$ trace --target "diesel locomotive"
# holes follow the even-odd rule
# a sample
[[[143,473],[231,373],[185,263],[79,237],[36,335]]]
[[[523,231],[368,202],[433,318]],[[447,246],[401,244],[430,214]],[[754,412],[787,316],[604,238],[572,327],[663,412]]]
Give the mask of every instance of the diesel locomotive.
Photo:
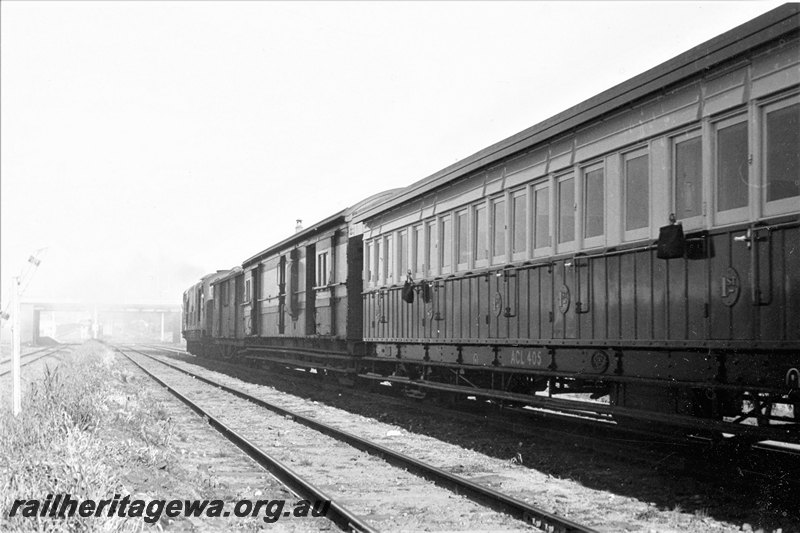
[[[800,18],[797,5],[785,5],[715,38],[547,120],[483,150],[405,188],[377,194],[253,255],[236,268],[208,275],[184,293],[184,334],[189,352],[210,357],[233,357],[308,369],[350,384],[389,383],[418,396],[440,395],[606,414],[622,421],[753,439],[800,440]]]

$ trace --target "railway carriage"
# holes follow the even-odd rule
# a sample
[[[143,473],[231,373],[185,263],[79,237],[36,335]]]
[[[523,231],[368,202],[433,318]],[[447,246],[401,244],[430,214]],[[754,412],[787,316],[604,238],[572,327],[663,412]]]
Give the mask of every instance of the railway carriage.
[[[341,211],[248,258],[242,265],[215,279],[212,290],[220,296],[215,300],[215,320],[206,352],[223,357],[239,356],[251,360],[291,362],[296,366],[314,369],[319,372],[350,372],[354,368],[350,355],[364,352],[360,302],[362,258],[360,226],[352,224],[352,218],[358,211],[384,199],[397,191],[387,191],[372,196],[352,207]]]
[[[191,352],[201,352],[206,345],[211,341],[214,321],[214,307],[213,284],[217,279],[227,275],[227,271],[218,271],[218,272],[204,276],[200,281],[183,293],[182,319],[182,331],[187,344],[187,349]]]
[[[364,335],[372,350],[362,366],[372,377],[416,387],[526,403],[614,413],[618,417],[724,430],[723,420],[737,423],[752,417],[781,438],[797,420],[800,341],[800,48],[796,5],[782,7],[413,185],[390,200],[357,216],[364,224]],[[609,405],[551,400],[564,392],[609,398]],[[407,280],[413,283],[416,298],[408,297]]]
[[[242,285],[242,268],[237,266],[231,269],[224,275],[217,278],[212,284],[213,293],[217,296],[214,301],[213,308],[212,337],[209,341],[206,352],[198,355],[219,355],[225,357],[229,357],[242,345],[244,328],[241,319]]]
[[[185,296],[184,332],[190,352],[272,362],[401,387],[417,397],[433,394],[605,413],[621,421],[762,438],[800,441],[800,34],[799,6],[787,4],[406,188],[375,195],[252,256],[239,267],[194,286]],[[213,297],[206,317],[195,316],[200,287]],[[199,338],[197,320],[208,325]]]

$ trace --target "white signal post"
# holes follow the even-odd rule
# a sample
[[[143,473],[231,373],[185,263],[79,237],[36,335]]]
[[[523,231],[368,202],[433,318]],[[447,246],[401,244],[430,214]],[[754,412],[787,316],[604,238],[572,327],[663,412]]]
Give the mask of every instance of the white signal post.
[[[12,338],[11,378],[12,382],[12,412],[15,417],[21,413],[21,333],[20,300],[23,290],[31,280],[35,269],[40,265],[41,261],[38,256],[46,248],[42,248],[29,257],[28,261],[29,265],[23,274],[12,278],[10,310],[10,315],[6,312],[0,314],[3,320],[10,319]]]
[[[11,370],[12,386],[12,412],[15,417],[21,412],[21,342],[20,300],[20,277],[12,277],[11,298],[11,309],[12,355],[12,366]]]

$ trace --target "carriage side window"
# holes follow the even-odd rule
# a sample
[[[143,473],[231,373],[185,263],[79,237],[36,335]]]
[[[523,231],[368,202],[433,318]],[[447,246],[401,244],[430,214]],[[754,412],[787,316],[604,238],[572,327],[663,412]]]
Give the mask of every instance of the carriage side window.
[[[718,123],[716,133],[716,159],[715,163],[716,177],[716,211],[721,212],[748,206],[749,178],[749,165],[748,132],[747,123],[740,118]],[[721,220],[725,223],[730,220]]]
[[[447,273],[451,272],[452,262],[453,231],[451,216],[448,215],[441,218],[441,248],[440,252],[442,273]]]
[[[393,282],[395,264],[394,263],[394,243],[392,235],[389,235],[385,237],[384,249],[385,257],[384,265],[385,271],[383,272],[385,281],[388,285]]]
[[[425,253],[426,253],[424,262],[427,276],[435,275],[438,266],[437,258],[438,244],[438,235],[436,229],[436,221],[427,221],[425,228],[426,246]]]
[[[493,262],[497,263],[505,261],[506,249],[505,243],[506,229],[506,218],[505,199],[501,198],[491,201],[492,225],[492,252]]]
[[[647,230],[649,223],[649,155],[642,150],[625,155],[624,168],[624,207],[625,211],[624,226],[626,233],[635,230]],[[639,238],[644,236],[645,231],[639,231],[632,235],[628,234],[625,238]]]
[[[252,279],[248,278],[245,280],[244,297],[244,301],[249,302],[251,299],[251,280]]]
[[[485,204],[481,204],[474,207],[474,237],[476,266],[486,266],[488,259],[488,243],[487,210]]]
[[[526,190],[523,190],[512,193],[511,198],[511,207],[512,211],[511,216],[512,223],[511,232],[512,257],[519,258],[517,255],[523,255],[527,250],[527,197]]]
[[[423,273],[425,268],[424,263],[425,254],[424,247],[423,226],[415,226],[412,230],[412,235],[413,239],[412,248],[414,255],[412,261],[414,273]]]
[[[545,185],[541,185],[534,188],[534,249],[539,249],[551,246],[550,237],[550,201],[549,186]]]
[[[228,291],[228,285],[227,281],[223,282],[222,282],[220,286],[221,290],[220,291],[220,295],[222,302],[224,306],[228,306],[229,304]]]
[[[462,270],[467,269],[471,254],[469,243],[469,219],[467,210],[463,210],[455,214],[456,232],[456,247],[457,269]]]
[[[329,283],[328,276],[328,252],[322,252],[317,254],[317,258],[316,273],[317,277],[316,281],[316,285],[320,287],[325,286]]]
[[[379,238],[375,240],[374,268],[375,283],[380,284],[382,280],[383,272],[382,240]]]
[[[366,267],[365,277],[369,283],[375,283],[375,274],[373,254],[373,242],[367,242],[365,251],[364,260]]]
[[[686,136],[674,140],[674,146],[673,161],[675,192],[675,213],[678,220],[685,220],[702,215],[703,196],[702,191],[702,138],[699,132],[694,132]]]
[[[575,239],[575,182],[574,177],[570,176],[558,180],[558,244],[570,242]]]
[[[408,272],[408,235],[407,230],[399,231],[397,236],[398,240],[398,281],[402,280]]]
[[[584,170],[584,238],[601,237],[604,233],[604,218],[605,204],[604,181],[604,169],[602,165],[597,165]]]
[[[766,200],[769,212],[797,211],[797,198],[800,194],[800,137],[800,96],[796,96],[765,108],[765,121],[763,133],[764,151],[764,166],[766,185]]]

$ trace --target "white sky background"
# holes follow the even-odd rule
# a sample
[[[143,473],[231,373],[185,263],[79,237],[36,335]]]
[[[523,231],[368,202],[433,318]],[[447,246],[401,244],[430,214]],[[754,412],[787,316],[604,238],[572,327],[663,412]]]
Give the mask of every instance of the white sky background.
[[[2,7],[0,258],[2,300],[5,307],[11,276],[19,274],[33,250],[48,247],[24,299],[125,302],[180,302],[181,292],[205,273],[232,266],[293,233],[296,217],[310,224],[380,191],[410,184],[489,145],[522,130],[775,7],[776,3],[744,2],[439,3],[117,2],[3,2]]]

